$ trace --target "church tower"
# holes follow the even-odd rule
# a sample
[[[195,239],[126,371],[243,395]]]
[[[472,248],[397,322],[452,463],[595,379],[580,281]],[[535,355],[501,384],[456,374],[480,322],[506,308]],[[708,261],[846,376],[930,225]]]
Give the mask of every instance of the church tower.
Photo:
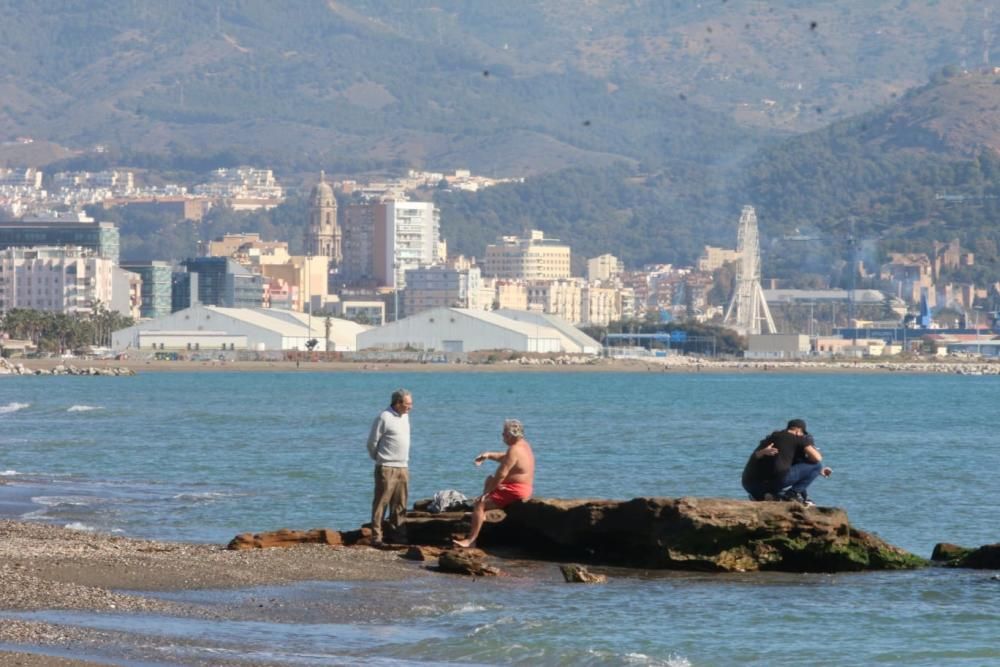
[[[331,269],[340,266],[342,259],[342,252],[341,248],[342,238],[341,230],[337,221],[337,203],[331,186],[325,182],[325,175],[321,171],[319,183],[313,188],[310,196],[309,223],[306,233],[305,244],[306,254],[312,256],[325,256],[329,258]]]

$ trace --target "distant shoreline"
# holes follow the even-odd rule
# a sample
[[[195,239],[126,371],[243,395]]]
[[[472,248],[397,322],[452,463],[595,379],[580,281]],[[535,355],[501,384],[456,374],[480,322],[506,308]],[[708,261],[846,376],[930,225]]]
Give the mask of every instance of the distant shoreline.
[[[1000,361],[905,360],[717,360],[678,356],[641,359],[598,359],[589,363],[544,363],[538,359],[526,363],[437,363],[384,361],[205,361],[183,360],[174,361],[152,360],[24,359],[8,360],[15,364],[21,364],[28,370],[51,370],[59,366],[82,368],[129,368],[137,373],[150,372],[408,372],[418,373],[435,372],[492,373],[503,372],[650,373],[904,373],[921,374],[938,373],[972,375],[1000,375]]]

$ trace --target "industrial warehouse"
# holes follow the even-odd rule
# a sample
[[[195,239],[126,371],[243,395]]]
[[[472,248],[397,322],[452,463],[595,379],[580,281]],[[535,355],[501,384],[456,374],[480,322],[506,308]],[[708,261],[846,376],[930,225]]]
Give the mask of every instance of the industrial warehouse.
[[[197,304],[188,308],[114,332],[112,336],[112,348],[116,353],[170,351],[213,351],[234,350],[268,351],[307,350],[311,340],[316,340],[315,349],[319,351],[354,351],[357,335],[367,327],[352,321],[279,309],[247,308],[229,308]]]
[[[115,332],[112,337],[112,349],[117,353],[139,352],[284,351],[313,349],[320,352],[352,352],[358,350],[414,350],[459,353],[486,350],[504,350],[531,353],[599,354],[601,344],[558,317],[530,311],[484,311],[456,308],[436,308],[375,329],[344,319],[277,309],[227,308],[197,304],[189,308]]]
[[[510,316],[509,311],[486,311],[456,308],[437,308],[423,312],[376,329],[362,331],[357,337],[357,350],[382,349],[386,350],[410,348],[455,353],[489,350],[506,350],[529,353],[597,354],[600,350],[600,344],[557,317],[529,311],[514,311],[519,319]]]

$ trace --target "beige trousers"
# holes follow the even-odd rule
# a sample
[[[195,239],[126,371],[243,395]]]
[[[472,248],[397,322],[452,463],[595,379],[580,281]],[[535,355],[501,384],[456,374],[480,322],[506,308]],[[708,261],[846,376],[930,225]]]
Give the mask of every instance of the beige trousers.
[[[400,535],[408,498],[408,468],[376,465],[374,473],[375,487],[372,509],[372,537],[374,541],[381,541],[383,537],[382,525],[383,515],[387,506],[389,511],[388,522],[390,533],[394,536]]]

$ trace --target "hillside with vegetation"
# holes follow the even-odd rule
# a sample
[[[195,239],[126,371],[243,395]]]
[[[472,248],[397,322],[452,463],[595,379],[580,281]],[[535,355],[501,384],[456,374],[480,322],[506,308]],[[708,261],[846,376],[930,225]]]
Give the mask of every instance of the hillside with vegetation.
[[[887,106],[764,149],[742,164],[712,168],[666,169],[648,173],[622,165],[614,169],[566,172],[483,193],[438,195],[444,227],[456,240],[455,247],[472,253],[500,233],[510,234],[532,225],[572,243],[574,250],[588,256],[612,251],[631,265],[654,261],[693,263],[704,243],[734,246],[738,216],[742,204],[753,204],[757,211],[766,261],[764,270],[772,275],[824,271],[847,259],[851,242],[872,262],[887,251],[929,251],[933,241],[959,239],[965,248],[976,253],[978,267],[965,272],[979,281],[1000,279],[1000,226],[1000,115],[1000,74],[946,70],[925,86],[909,91]]]
[[[978,268],[967,272],[981,282],[1000,279],[1000,225],[1000,115],[1000,72],[961,73],[949,68],[928,84],[906,93],[895,103],[822,130],[788,140],[757,155],[744,170],[740,190],[764,212],[764,232],[774,240],[784,236],[824,235],[842,249],[846,239],[877,241],[881,251],[929,251],[933,241],[960,240],[964,248],[975,252]]]
[[[613,3],[552,0],[491,3],[456,0],[360,0],[286,4],[255,0],[48,4],[0,0],[0,13],[17,19],[0,23],[0,137],[33,136],[35,144],[0,144],[0,164],[46,164],[46,170],[129,167],[190,184],[213,167],[247,164],[272,168],[293,188],[321,169],[348,177],[401,172],[410,166],[445,170],[463,166],[488,176],[528,176],[527,181],[472,193],[428,192],[441,206],[443,232],[453,250],[476,256],[497,236],[537,228],[572,245],[578,260],[611,251],[632,266],[653,262],[693,263],[703,244],[733,245],[741,205],[756,206],[766,255],[765,271],[799,271],[794,262],[808,254],[818,274],[846,256],[846,241],[878,241],[877,249],[926,249],[931,241],[958,238],[977,255],[979,277],[996,274],[997,160],[1000,77],[979,65],[998,58],[989,36],[1000,31],[997,14],[978,2],[823,2],[819,0]],[[196,251],[198,240],[240,229],[299,242],[305,202],[297,196],[271,213],[238,214],[219,208],[201,225],[112,211],[100,215],[123,225],[123,257],[177,258]],[[786,246],[785,236],[814,237],[814,246]]]
[[[927,80],[929,73],[951,64],[975,65],[992,46],[982,40],[997,21],[979,2],[823,2],[819,0],[606,3],[550,0],[495,3],[454,0],[366,0],[284,3],[248,0],[103,3],[0,0],[0,49],[5,75],[0,83],[0,137],[31,136],[56,142],[92,158],[190,169],[200,164],[267,163],[289,171],[347,173],[370,169],[467,167],[491,175],[529,175],[573,167],[601,167],[622,159],[652,170],[679,161],[710,165],[732,162],[772,138],[814,129],[866,111]],[[105,153],[85,153],[99,143]]]
[[[5,0],[0,11],[19,20],[0,26],[0,57],[7,70],[0,119],[0,134],[39,136],[83,149],[99,144],[106,150],[100,160],[151,161],[149,154],[183,168],[199,158],[344,172],[383,168],[465,166],[482,173],[502,175],[542,173],[574,164],[600,165],[623,159],[659,162],[666,158],[696,160],[748,147],[757,133],[747,132],[723,114],[686,104],[673,90],[659,89],[634,79],[596,77],[570,64],[536,61],[533,56],[481,41],[465,25],[443,20],[437,33],[420,24],[419,17],[432,8],[406,5],[411,21],[394,20],[401,10],[364,3],[272,3],[261,0],[215,3],[187,0],[164,4],[145,1],[121,4],[67,3],[55,8],[17,0]],[[550,30],[543,17],[529,12],[519,17],[527,35]],[[465,10],[481,30],[488,24],[475,20],[480,3],[469,3]]]
[[[650,171],[625,161],[604,167],[579,167],[532,177],[521,183],[500,185],[473,193],[442,190],[420,193],[420,197],[433,198],[442,211],[442,232],[452,251],[477,256],[499,236],[536,228],[573,245],[576,271],[583,272],[583,259],[610,251],[632,266],[659,262],[693,264],[705,243],[733,247],[740,208],[749,202],[758,212],[766,276],[787,278],[803,286],[818,286],[828,280],[847,285],[843,264],[856,252],[873,267],[888,251],[929,251],[933,242],[957,238],[976,255],[976,267],[965,267],[953,278],[983,284],[1000,279],[1000,161],[996,115],[990,113],[1000,102],[1000,74],[945,74],[880,109],[786,141],[758,153],[741,164],[710,166],[680,163]],[[239,213],[217,207],[199,224],[118,209],[90,211],[97,217],[117,222],[122,228],[123,256],[134,259],[177,258],[197,253],[198,242],[232,231],[257,231],[267,239],[282,238],[299,249],[308,206],[302,193],[271,212]]]

